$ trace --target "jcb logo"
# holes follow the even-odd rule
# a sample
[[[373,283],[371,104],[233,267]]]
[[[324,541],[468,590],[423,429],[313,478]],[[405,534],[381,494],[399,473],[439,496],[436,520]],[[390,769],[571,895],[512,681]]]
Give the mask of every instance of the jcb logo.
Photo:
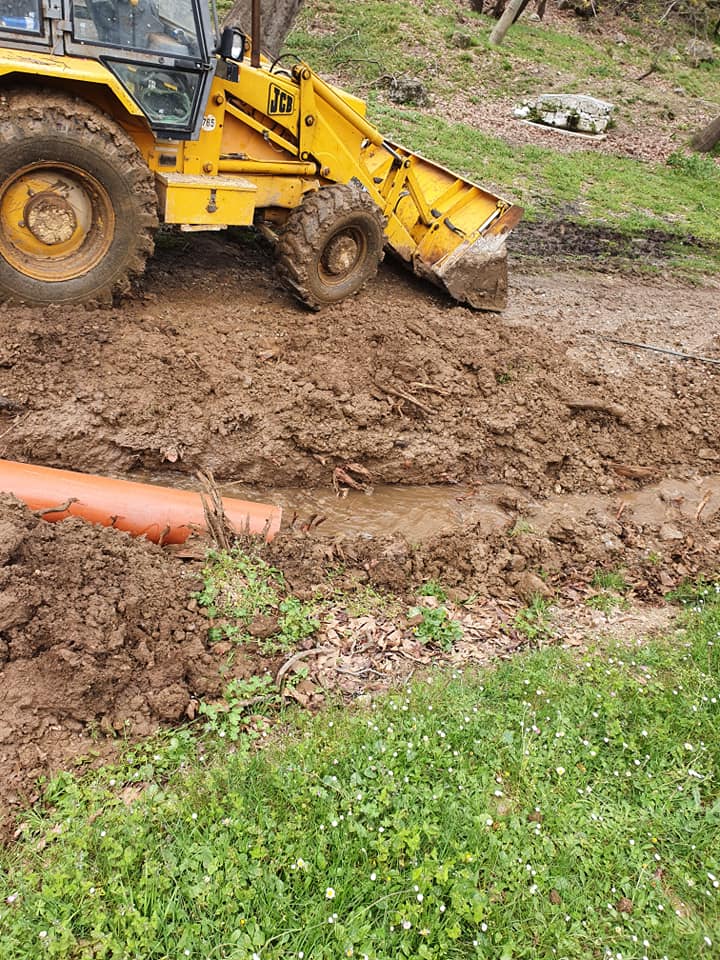
[[[268,115],[287,115],[292,113],[294,109],[294,96],[284,91],[276,85],[272,85],[270,89],[268,111]]]

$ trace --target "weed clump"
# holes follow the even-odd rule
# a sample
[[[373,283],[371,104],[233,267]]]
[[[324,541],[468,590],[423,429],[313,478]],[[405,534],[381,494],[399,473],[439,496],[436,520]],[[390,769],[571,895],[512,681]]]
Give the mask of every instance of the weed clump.
[[[462,637],[462,628],[459,622],[451,618],[447,609],[441,605],[437,607],[413,607],[408,612],[408,617],[413,620],[419,620],[414,627],[414,635],[424,644],[435,645],[447,651]]]
[[[291,649],[301,641],[314,634],[320,625],[315,616],[315,606],[311,603],[302,601],[288,592],[283,573],[260,558],[246,552],[239,545],[228,550],[210,551],[203,573],[203,589],[194,595],[212,622],[209,632],[211,641],[226,639],[240,643],[258,642],[263,653],[268,653]]]

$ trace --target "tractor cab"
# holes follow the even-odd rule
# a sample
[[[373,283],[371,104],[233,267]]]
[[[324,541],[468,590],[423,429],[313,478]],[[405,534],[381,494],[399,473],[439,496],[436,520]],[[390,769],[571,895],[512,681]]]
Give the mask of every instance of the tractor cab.
[[[42,49],[57,55],[66,55],[98,60],[111,71],[144,113],[157,137],[193,140],[198,134],[203,116],[203,106],[212,78],[215,63],[207,3],[197,0],[45,0],[7,0],[0,15],[0,46]]]

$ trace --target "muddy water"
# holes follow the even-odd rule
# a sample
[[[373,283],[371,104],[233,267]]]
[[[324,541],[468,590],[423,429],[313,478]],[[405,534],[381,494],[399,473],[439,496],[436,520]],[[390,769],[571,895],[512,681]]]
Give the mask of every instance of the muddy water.
[[[423,540],[443,531],[479,524],[481,530],[489,532],[504,525],[509,517],[497,501],[510,489],[496,484],[477,490],[454,486],[412,486],[394,485],[378,486],[367,492],[349,490],[340,498],[333,489],[278,489],[259,491],[255,488],[230,484],[221,487],[223,495],[262,500],[283,507],[284,525],[308,523],[313,516],[323,518],[317,530],[327,536],[348,535],[374,537],[402,533],[410,540]]]
[[[720,511],[720,474],[686,480],[664,479],[658,483],[645,486],[637,490],[622,492],[614,496],[582,494],[555,496],[541,503],[532,504],[527,513],[540,530],[545,530],[555,521],[561,518],[573,518],[585,516],[591,512],[617,519],[622,516],[631,517],[634,523],[649,530],[660,530],[667,539],[672,539],[672,524],[674,520],[689,519],[705,522]]]
[[[394,485],[378,486],[367,492],[348,490],[340,497],[330,488],[260,488],[239,482],[223,484],[220,488],[224,496],[276,504],[284,509],[283,525],[301,527],[316,517],[318,535],[379,537],[401,532],[409,541],[419,541],[466,526],[477,526],[480,536],[509,525],[521,514],[536,532],[542,533],[559,520],[572,520],[593,513],[612,519],[625,516],[649,530],[656,530],[671,540],[673,521],[681,518],[707,521],[720,511],[720,475],[683,480],[665,479],[658,483],[611,496],[596,494],[556,494],[546,500],[537,500],[525,491],[501,483],[478,486],[416,486]],[[194,478],[157,476],[147,478],[154,483],[197,489],[198,485]]]

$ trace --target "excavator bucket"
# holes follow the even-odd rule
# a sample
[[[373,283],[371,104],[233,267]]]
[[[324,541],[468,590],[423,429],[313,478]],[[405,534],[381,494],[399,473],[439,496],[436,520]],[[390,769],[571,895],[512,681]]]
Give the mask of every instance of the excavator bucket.
[[[522,209],[415,153],[385,140],[381,145],[369,143],[364,150],[363,160],[382,199],[381,206],[388,220],[386,232],[389,246],[417,275],[430,280],[447,291],[455,299],[478,309],[497,311],[506,308],[508,287],[506,237],[522,217]]]
[[[507,306],[508,286],[507,252],[504,233],[499,234],[487,232],[472,240],[466,240],[432,265],[428,265],[420,256],[413,261],[413,268],[415,272],[447,290],[451,297],[474,308],[491,311],[501,311]]]

